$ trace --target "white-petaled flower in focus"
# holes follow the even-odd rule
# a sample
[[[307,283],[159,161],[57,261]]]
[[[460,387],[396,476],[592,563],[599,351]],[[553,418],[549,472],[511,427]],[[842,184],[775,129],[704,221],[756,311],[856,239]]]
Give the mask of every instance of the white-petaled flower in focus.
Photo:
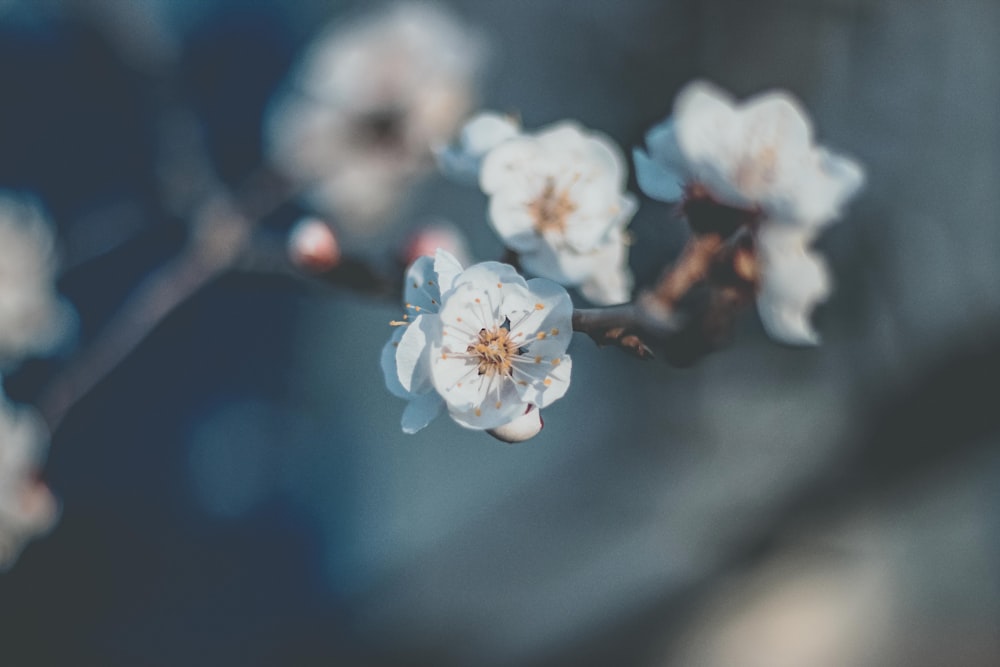
[[[478,184],[481,165],[486,154],[491,150],[507,140],[517,136],[521,133],[520,123],[510,116],[488,111],[477,114],[463,126],[457,144],[438,149],[436,153],[439,168],[446,176],[458,182],[469,184]]]
[[[572,303],[566,291],[556,283],[543,279],[524,280],[510,265],[486,261],[462,271],[448,254],[440,250],[429,273],[427,260],[418,260],[407,276],[407,310],[416,315],[383,351],[383,368],[390,391],[411,401],[403,420],[404,431],[413,432],[427,424],[444,404],[453,420],[467,428],[481,430],[496,429],[520,420],[533,410],[540,410],[563,396],[570,385],[571,359],[565,352],[572,336]],[[526,439],[522,423],[516,427],[522,439]]]
[[[740,103],[712,84],[697,80],[685,87],[677,96],[673,116],[651,130],[646,137],[647,152],[636,148],[634,158],[640,188],[652,198],[667,201],[681,200],[687,193],[707,197],[722,205],[760,213],[766,218],[775,218],[802,226],[819,227],[838,218],[845,203],[857,193],[864,181],[864,170],[853,160],[833,153],[814,143],[812,124],[806,112],[794,97],[783,91],[765,92]]]
[[[760,283],[757,299],[758,311],[765,329],[772,338],[793,345],[815,345],[821,341],[811,322],[811,315],[815,307],[830,295],[831,283],[823,258],[810,249],[811,235],[799,228],[770,224],[762,227],[757,235],[758,261],[760,269]]]
[[[57,294],[55,285],[57,265],[53,234],[48,221],[37,204],[27,198],[8,193],[0,193],[0,368],[12,366],[25,357],[49,352],[67,337],[74,327],[75,318],[71,306]]]
[[[36,477],[47,446],[44,427],[36,416],[24,408],[15,408],[0,396],[0,570],[10,568],[29,541],[46,533],[53,527],[58,517],[58,504],[46,485]]]
[[[480,186],[489,197],[489,218],[492,226],[508,248],[518,253],[524,270],[567,286],[581,286],[587,298],[604,306],[629,300],[632,278],[628,267],[625,228],[636,210],[636,199],[625,191],[627,168],[620,149],[606,136],[584,130],[574,123],[563,122],[531,134],[525,134],[505,141],[485,155],[480,174]]]
[[[356,234],[372,233],[389,220],[410,187],[434,166],[432,148],[448,143],[474,104],[476,78],[485,54],[483,38],[434,4],[400,3],[376,14],[326,30],[315,39],[292,76],[290,84],[268,113],[266,137],[270,158],[283,173],[306,192],[311,204]]]

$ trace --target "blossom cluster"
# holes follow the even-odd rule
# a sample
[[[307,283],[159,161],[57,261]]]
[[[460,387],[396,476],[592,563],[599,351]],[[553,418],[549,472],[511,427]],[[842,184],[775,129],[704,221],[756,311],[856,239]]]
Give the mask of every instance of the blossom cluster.
[[[592,303],[607,306],[631,300],[633,281],[628,262],[628,224],[637,209],[637,199],[626,190],[628,170],[620,148],[607,137],[567,120],[530,133],[511,117],[484,111],[465,124],[455,144],[438,150],[439,168],[457,181],[477,184],[489,199],[487,220],[523,271],[554,282],[525,281],[509,266],[486,262],[463,272],[445,253],[413,263],[406,278],[407,308],[412,311],[383,352],[383,367],[390,390],[410,401],[403,419],[404,432],[418,431],[446,405],[454,421],[467,428],[496,429],[562,396],[569,381],[569,365],[563,357],[572,323],[572,302],[563,287],[576,287]],[[858,192],[865,178],[858,163],[814,144],[811,122],[797,100],[784,91],[766,92],[741,104],[710,83],[694,82],[679,92],[673,115],[646,135],[646,150],[634,150],[637,180],[643,192],[654,199],[679,203],[695,233],[752,240],[752,270],[741,271],[755,286],[760,319],[771,337],[790,344],[815,344],[820,340],[811,322],[812,311],[831,291],[828,269],[811,245],[818,233],[839,217],[846,202]],[[564,320],[547,331],[531,318],[511,315],[526,312],[532,299]],[[559,374],[537,372],[549,358],[561,368]],[[539,380],[558,388],[546,394],[538,392]],[[557,295],[559,308],[542,297]]]

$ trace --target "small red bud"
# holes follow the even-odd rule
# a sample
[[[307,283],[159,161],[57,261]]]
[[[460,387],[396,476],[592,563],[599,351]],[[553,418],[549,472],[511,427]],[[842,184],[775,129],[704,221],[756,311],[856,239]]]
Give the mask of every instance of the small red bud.
[[[341,249],[333,230],[322,220],[312,217],[306,217],[299,221],[291,230],[288,240],[288,249],[289,257],[296,267],[315,273],[322,273],[332,270],[341,262]]]

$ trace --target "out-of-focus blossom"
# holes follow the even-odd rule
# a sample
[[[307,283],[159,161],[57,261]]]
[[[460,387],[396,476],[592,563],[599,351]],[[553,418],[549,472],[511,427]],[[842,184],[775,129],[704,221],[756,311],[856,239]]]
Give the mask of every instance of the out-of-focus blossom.
[[[570,383],[571,359],[565,352],[572,335],[572,303],[564,288],[543,278],[526,281],[509,265],[486,261],[456,273],[454,259],[439,250],[432,274],[426,272],[427,262],[422,260],[407,275],[408,309],[417,315],[399,335],[398,331],[383,352],[383,368],[390,391],[411,400],[404,418],[404,431],[413,432],[424,426],[438,413],[443,402],[452,418],[461,425],[476,430],[496,429],[517,421],[503,439],[513,441],[526,440],[531,429],[522,417],[547,406],[564,395]],[[534,434],[541,429],[540,416]],[[391,377],[394,365],[397,378]]]
[[[648,152],[636,149],[634,156],[640,187],[651,197],[666,201],[684,200],[690,218],[693,205],[727,207],[744,211],[755,235],[760,269],[758,308],[764,327],[773,338],[790,344],[812,345],[820,340],[809,319],[813,310],[831,292],[831,281],[822,259],[809,246],[821,228],[839,218],[845,205],[864,184],[864,172],[859,163],[814,144],[812,123],[798,101],[784,91],[765,92],[741,103],[707,82],[695,82],[682,89],[675,103],[674,116],[651,130],[646,137]]]
[[[478,184],[482,160],[488,152],[505,141],[519,135],[521,131],[520,123],[513,117],[492,112],[480,112],[463,126],[457,143],[435,151],[439,167],[445,175],[459,182],[470,184]]]
[[[814,143],[812,125],[805,111],[794,97],[783,91],[766,92],[739,103],[722,90],[706,82],[700,81],[687,85],[677,97],[673,116],[651,130],[646,137],[648,152],[636,148],[634,156],[640,188],[653,198],[668,201],[680,200],[686,192],[695,191],[723,205],[760,212],[766,217],[812,227],[823,225],[839,217],[842,207],[860,188],[865,180],[862,167],[849,158],[837,155]]]
[[[485,53],[481,37],[433,4],[397,4],[380,13],[326,30],[313,42],[293,76],[289,89],[270,111],[266,132],[272,160],[288,177],[305,189],[312,204],[355,233],[373,232],[389,220],[410,186],[433,165],[432,147],[447,144],[473,105],[474,79]]]
[[[49,352],[72,331],[75,320],[71,306],[57,294],[55,285],[57,264],[53,235],[48,221],[37,204],[26,198],[0,192],[0,368],[9,367],[25,357]]]
[[[36,477],[47,446],[44,427],[34,415],[26,410],[13,407],[4,398],[0,397],[0,570],[10,568],[29,541],[49,531],[54,525],[58,517],[58,504],[46,485]]]
[[[294,225],[288,237],[288,250],[289,256],[295,266],[313,272],[320,273],[328,271],[334,268],[341,262],[341,250],[335,234],[331,228],[322,220],[311,216],[307,216]]]
[[[471,262],[471,256],[465,236],[455,225],[444,221],[438,221],[420,227],[409,237],[403,249],[402,258],[405,265],[411,264],[420,257],[434,257],[439,249],[444,250],[451,255],[463,266]]]
[[[760,273],[760,286],[757,298],[758,311],[765,329],[773,339],[795,345],[814,345],[819,343],[819,336],[812,325],[810,317],[815,307],[830,295],[831,283],[823,258],[810,249],[811,236],[800,229],[772,224],[761,226],[757,238]]]
[[[523,266],[529,272],[567,286],[581,286],[585,295],[594,302],[605,305],[628,301],[633,280],[628,265],[624,229],[636,210],[635,198],[625,192],[627,169],[620,149],[606,136],[584,130],[574,123],[563,122],[535,133],[522,135],[505,141],[489,152],[484,159],[480,175],[480,187],[490,196],[489,211],[490,222],[507,247],[518,253]]]

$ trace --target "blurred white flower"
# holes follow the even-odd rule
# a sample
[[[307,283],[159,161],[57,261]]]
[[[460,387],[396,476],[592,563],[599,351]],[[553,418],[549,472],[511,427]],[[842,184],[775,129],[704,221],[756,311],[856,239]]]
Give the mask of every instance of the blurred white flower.
[[[757,297],[758,310],[765,329],[772,338],[792,345],[814,345],[820,342],[818,334],[811,324],[810,317],[814,308],[828,297],[831,291],[831,281],[823,258],[810,249],[811,235],[797,227],[769,224],[761,227],[757,237],[758,256],[760,269],[760,285]]]
[[[383,350],[383,368],[390,391],[411,400],[403,420],[404,432],[416,432],[437,415],[443,403],[452,418],[464,427],[481,430],[494,429],[521,420],[508,436],[527,439],[523,415],[547,406],[564,395],[570,383],[571,359],[565,352],[572,335],[572,302],[563,287],[545,279],[524,280],[511,266],[494,262],[479,263],[463,271],[446,252],[439,251],[430,273],[427,260],[419,260],[407,275],[407,306],[416,316]]]
[[[270,110],[266,131],[272,162],[305,191],[314,206],[356,233],[372,232],[390,218],[411,185],[433,165],[432,148],[447,143],[473,105],[475,77],[484,55],[483,39],[434,4],[404,3],[352,23],[341,24],[318,35],[292,77],[292,86]]]
[[[47,532],[53,527],[58,517],[58,504],[46,485],[36,477],[47,446],[44,427],[36,416],[25,409],[17,409],[0,396],[0,570],[10,567],[30,540]]]
[[[436,155],[439,167],[445,175],[459,182],[470,184],[478,184],[482,160],[488,152],[505,141],[519,135],[521,131],[520,123],[512,117],[494,112],[481,112],[472,118],[463,126],[457,143],[437,150]]]
[[[563,122],[537,132],[508,139],[486,154],[480,174],[480,187],[490,196],[489,211],[490,222],[507,247],[518,253],[523,266],[529,272],[567,286],[582,286],[584,294],[595,303],[606,305],[628,301],[633,278],[628,267],[626,237],[623,230],[636,210],[636,199],[625,191],[627,169],[620,149],[606,136],[584,130],[574,123]]]
[[[72,309],[56,292],[57,259],[54,247],[54,238],[48,221],[38,205],[26,198],[7,193],[0,193],[0,368],[11,366],[25,357],[49,352],[73,330],[75,319]]]
[[[726,206],[754,211],[798,225],[816,227],[835,220],[846,202],[857,193],[865,180],[861,165],[846,157],[837,155],[814,143],[812,124],[806,112],[795,98],[783,91],[769,91],[739,103],[721,89],[704,81],[696,81],[685,87],[677,96],[673,116],[651,130],[646,137],[647,152],[636,148],[634,156],[639,187],[652,198],[667,201],[678,201],[687,193],[695,192]]]

